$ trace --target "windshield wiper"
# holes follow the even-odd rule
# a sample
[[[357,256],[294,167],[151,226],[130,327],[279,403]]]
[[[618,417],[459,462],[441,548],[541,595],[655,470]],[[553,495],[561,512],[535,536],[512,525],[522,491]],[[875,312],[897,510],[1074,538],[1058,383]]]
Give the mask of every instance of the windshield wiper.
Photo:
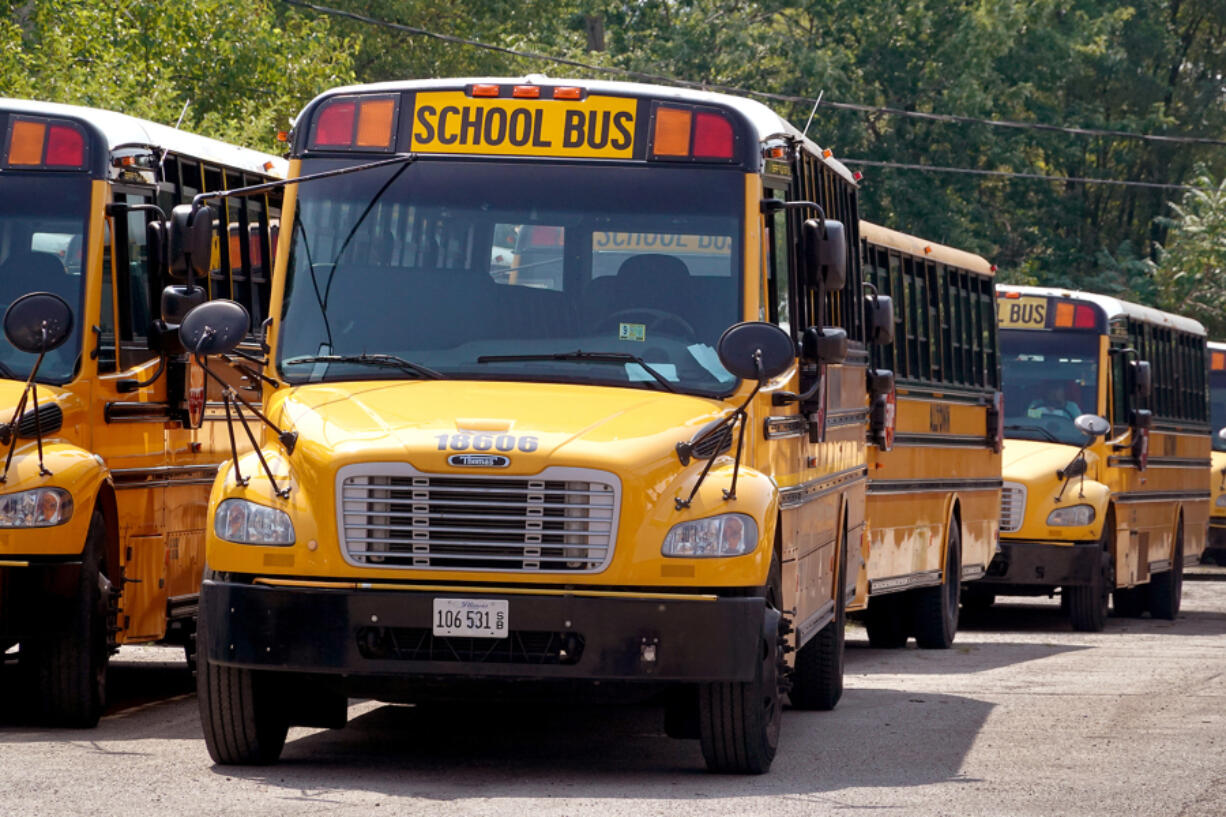
[[[364,353],[355,355],[325,355],[303,356],[283,360],[282,365],[314,363],[349,363],[394,368],[428,379],[446,379],[446,375],[430,368],[391,354],[368,354]]]
[[[1039,426],[1023,424],[1007,424],[1003,427],[1006,431],[1013,430],[1019,430],[1034,431],[1044,435],[1050,442],[1059,443],[1064,442],[1046,428]]]
[[[585,361],[599,363],[633,363],[639,366],[666,390],[674,393],[678,392],[675,386],[660,373],[640,357],[629,353],[607,352],[587,352],[577,350],[570,352],[516,355],[484,355],[477,358],[478,364],[505,362],[562,361]]]

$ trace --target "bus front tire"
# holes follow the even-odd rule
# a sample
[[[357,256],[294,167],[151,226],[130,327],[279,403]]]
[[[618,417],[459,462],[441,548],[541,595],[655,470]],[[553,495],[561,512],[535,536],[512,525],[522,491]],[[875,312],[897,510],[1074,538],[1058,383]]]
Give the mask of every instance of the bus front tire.
[[[698,691],[698,727],[701,750],[708,769],[715,773],[762,774],[768,771],[777,751],[781,725],[782,699],[780,680],[782,623],[781,606],[781,567],[776,560],[772,564],[765,592],[766,598],[762,634],[759,641],[759,656],[753,680],[746,682],[716,682],[700,684]]]
[[[1183,576],[1183,527],[1181,522],[1176,535],[1176,541],[1170,570],[1150,577],[1149,586],[1149,609],[1154,619],[1175,620],[1180,609],[1181,603]]]
[[[43,721],[53,725],[80,728],[91,728],[96,726],[105,708],[109,652],[107,622],[111,588],[105,561],[105,520],[100,510],[94,509],[82,554],[82,563],[72,597],[63,601],[62,615],[52,626],[50,632],[30,639],[21,645],[22,652],[29,651],[23,659],[32,669],[39,696],[39,709]]]
[[[947,649],[951,647],[957,634],[961,585],[960,525],[955,517],[949,529],[943,582],[939,585],[918,590],[915,595],[915,607],[916,611],[915,634],[917,645],[923,649]]]
[[[789,698],[794,707],[801,710],[830,711],[836,706],[843,692],[846,615],[845,573],[846,567],[846,538],[844,534],[835,584],[835,614],[831,621],[797,651],[795,661]]]
[[[288,716],[277,695],[271,678],[265,674],[211,663],[203,646],[206,642],[200,638],[198,651],[197,692],[202,726],[207,750],[214,762],[221,765],[269,765],[278,760],[284,746],[289,726]]]
[[[1086,632],[1099,632],[1104,629],[1108,612],[1110,595],[1114,583],[1111,557],[1108,549],[1109,535],[1105,526],[1103,537],[1099,544],[1099,569],[1093,573],[1089,584],[1064,588],[1061,595],[1067,600],[1070,618],[1074,630]]]

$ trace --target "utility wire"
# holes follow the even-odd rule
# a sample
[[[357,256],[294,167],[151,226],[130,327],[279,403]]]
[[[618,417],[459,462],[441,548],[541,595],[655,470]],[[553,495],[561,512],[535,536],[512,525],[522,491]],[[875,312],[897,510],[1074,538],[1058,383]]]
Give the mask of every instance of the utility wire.
[[[1189,190],[1203,190],[1210,189],[1181,184],[1160,183],[1087,177],[1060,176],[1034,173],[915,164],[840,157],[839,161],[845,164],[930,172],[1028,179],[1065,183],[1091,184],[1158,189]]]
[[[781,94],[715,83],[689,81],[663,75],[642,72],[615,66],[603,66],[563,57],[505,47],[376,18],[350,11],[320,5],[302,0],[280,0],[287,5],[308,9],[321,14],[348,19],[408,34],[528,59],[545,61],[607,75],[612,74],[648,82],[673,85],[695,89],[732,93],[791,103],[811,104],[816,101],[810,97]],[[1226,140],[1206,137],[1137,133],[1128,131],[1087,128],[906,110],[892,107],[833,101],[824,98],[820,104],[836,109],[949,123],[986,125],[995,127],[1053,132],[1071,135],[1128,139],[1163,143],[1226,146]]]

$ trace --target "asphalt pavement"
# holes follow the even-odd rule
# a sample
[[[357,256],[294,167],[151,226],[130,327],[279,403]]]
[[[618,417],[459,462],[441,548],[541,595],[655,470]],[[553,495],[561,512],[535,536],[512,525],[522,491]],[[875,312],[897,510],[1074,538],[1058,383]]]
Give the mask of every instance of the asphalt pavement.
[[[813,815],[849,813],[927,815],[1221,817],[1226,805],[1226,568],[1199,567],[1190,572],[1178,621],[1110,619],[1103,634],[1074,633],[1053,600],[1009,600],[967,622],[949,651],[873,650],[858,627],[849,630],[845,697],[833,713],[785,712],[780,753],[770,774],[754,778],[707,774],[696,742],[674,741],[663,735],[661,710],[653,706],[501,705],[497,702],[411,706],[354,701],[345,730],[293,729],[280,765],[260,768],[214,767],[204,748],[193,689],[180,649],[152,647],[124,648],[113,661],[111,707],[96,731],[47,730],[28,722],[28,709],[6,689],[0,699],[0,815],[301,815],[628,815]]]

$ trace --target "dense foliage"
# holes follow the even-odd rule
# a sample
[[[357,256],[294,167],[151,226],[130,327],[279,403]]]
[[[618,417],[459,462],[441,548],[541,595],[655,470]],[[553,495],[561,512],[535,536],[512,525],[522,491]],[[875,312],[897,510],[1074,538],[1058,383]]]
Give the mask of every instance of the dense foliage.
[[[1214,0],[748,0],[331,0],[329,4],[383,19],[505,46],[703,82],[910,110],[1123,131],[1226,139],[1226,3]],[[809,135],[842,157],[941,166],[1210,186],[1215,190],[1187,199],[1177,190],[865,168],[864,216],[985,254],[997,263],[1006,279],[1080,286],[1170,305],[1199,304],[1206,319],[1226,303],[1220,256],[1198,250],[1225,206],[1215,178],[1226,176],[1226,148],[922,120],[824,107],[819,107]],[[440,41],[291,6],[279,0],[143,0],[123,5],[99,0],[35,0],[10,7],[0,21],[0,92],[98,104],[173,122],[189,98],[188,126],[263,147],[296,109],[319,90],[339,82],[466,74],[545,72],[560,76],[592,72]],[[802,127],[812,105],[771,103]]]

